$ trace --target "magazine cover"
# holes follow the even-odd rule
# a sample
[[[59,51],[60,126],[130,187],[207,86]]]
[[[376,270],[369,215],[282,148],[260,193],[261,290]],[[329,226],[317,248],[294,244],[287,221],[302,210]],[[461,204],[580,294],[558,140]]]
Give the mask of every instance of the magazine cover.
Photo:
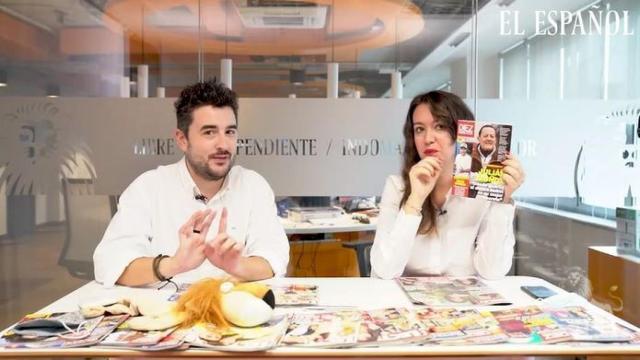
[[[281,306],[312,306],[318,304],[318,286],[310,284],[284,284],[280,285],[270,285],[271,290],[274,292],[276,305]],[[190,283],[182,283],[176,292],[168,297],[168,301],[177,301],[180,297],[191,285]]]
[[[501,330],[498,323],[489,312],[482,312],[472,309],[436,308],[421,307],[414,310],[417,318],[429,329],[430,334],[429,341],[435,343],[446,345],[463,345],[492,344],[505,342],[509,339]]]
[[[86,322],[84,318],[77,310],[76,312],[54,313],[35,313],[26,315],[8,331],[12,334],[16,334],[24,337],[35,338],[44,338],[69,332],[68,328],[75,329]]]
[[[294,314],[287,329],[285,336],[281,339],[281,344],[287,346],[314,347],[350,347],[356,345],[361,321],[360,311],[344,310],[346,311],[322,312],[302,312]]]
[[[160,331],[140,331],[128,329],[120,329],[110,334],[98,344],[101,346],[131,348],[136,348],[145,346],[147,347],[155,345],[172,333],[176,329],[175,327]]]
[[[130,347],[125,345],[123,346],[118,346],[118,348],[152,352],[157,351],[161,351],[179,349],[186,349],[190,346],[185,343],[185,339],[189,332],[189,329],[179,329],[174,331],[165,337],[155,344],[149,345],[142,345],[140,346],[136,345]]]
[[[288,284],[286,285],[273,285],[271,288],[275,296],[276,305],[283,306],[309,306],[318,304],[318,285],[296,284]]]
[[[476,277],[402,277],[397,279],[398,283],[414,304],[433,306],[480,305],[504,305],[511,304],[503,296],[489,287]]]
[[[403,308],[386,308],[381,309],[362,311],[362,321],[358,338],[358,346],[379,345],[385,344],[390,345],[407,344],[426,341],[429,336],[429,329],[420,321],[416,318],[415,313]]]
[[[126,315],[115,315],[111,316],[99,317],[87,320],[85,324],[78,334],[68,337],[60,337],[56,336],[43,339],[26,337],[13,333],[5,335],[0,341],[0,347],[15,349],[22,348],[66,348],[85,347],[95,345],[106,336],[112,332],[129,317]]]
[[[545,309],[559,326],[565,330],[569,335],[571,340],[585,342],[593,341],[596,342],[611,342],[628,341],[632,340],[635,335],[633,331],[622,326],[608,319],[588,313],[586,309],[578,306],[553,309]]]
[[[262,351],[274,348],[277,346],[287,327],[289,320],[286,315],[274,316],[274,317],[266,323],[255,327],[247,328],[243,328],[231,326],[225,329],[216,326],[212,324],[201,324],[194,326],[187,340],[192,346],[232,352],[245,352]]]
[[[454,164],[454,184],[452,188],[452,194],[472,198],[481,198],[496,201],[502,201],[504,197],[504,184],[502,180],[503,167],[502,163],[511,149],[512,125],[477,122],[472,120],[458,120],[456,154]]]
[[[556,323],[549,313],[542,311],[538,306],[528,306],[495,311],[491,312],[502,330],[508,337],[508,342],[521,343],[552,343],[563,342],[571,339],[567,331]]]

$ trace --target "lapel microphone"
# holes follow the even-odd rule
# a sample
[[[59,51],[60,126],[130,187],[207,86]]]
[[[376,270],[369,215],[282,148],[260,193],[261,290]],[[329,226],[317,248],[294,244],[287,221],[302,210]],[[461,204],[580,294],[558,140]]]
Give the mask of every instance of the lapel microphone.
[[[197,194],[194,196],[195,200],[202,201],[200,202],[206,203],[207,199],[207,197],[205,195],[201,194]]]
[[[438,216],[441,216],[447,214],[447,210],[439,209],[438,210]]]

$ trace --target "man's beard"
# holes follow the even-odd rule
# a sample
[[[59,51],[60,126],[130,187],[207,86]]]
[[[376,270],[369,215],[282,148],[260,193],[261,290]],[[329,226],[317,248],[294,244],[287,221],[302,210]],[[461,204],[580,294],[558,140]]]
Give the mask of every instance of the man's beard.
[[[226,168],[219,172],[215,172],[211,170],[207,163],[209,161],[202,162],[194,159],[187,153],[185,153],[186,159],[189,166],[194,172],[194,173],[200,177],[210,181],[217,181],[225,178],[233,165],[235,158],[228,152],[224,152],[220,153],[216,153],[215,155],[229,155],[229,162]]]
[[[480,151],[480,153],[484,156],[486,156],[492,153],[495,149],[495,145],[492,145],[490,148],[486,149],[485,149],[481,146],[478,147]]]

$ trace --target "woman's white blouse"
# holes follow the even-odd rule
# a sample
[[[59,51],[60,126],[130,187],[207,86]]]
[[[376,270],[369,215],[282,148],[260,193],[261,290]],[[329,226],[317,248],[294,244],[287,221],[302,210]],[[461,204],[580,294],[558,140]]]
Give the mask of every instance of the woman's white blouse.
[[[426,235],[416,234],[421,220],[421,216],[406,214],[399,206],[404,190],[401,176],[393,175],[387,179],[380,204],[380,211],[375,238],[371,253],[372,276],[387,279],[403,276],[438,275],[460,276],[477,275],[489,279],[502,277],[508,272],[512,264],[514,241],[513,223],[515,208],[514,204],[508,204],[456,196],[448,196],[442,209],[443,214],[437,216],[437,233]]]

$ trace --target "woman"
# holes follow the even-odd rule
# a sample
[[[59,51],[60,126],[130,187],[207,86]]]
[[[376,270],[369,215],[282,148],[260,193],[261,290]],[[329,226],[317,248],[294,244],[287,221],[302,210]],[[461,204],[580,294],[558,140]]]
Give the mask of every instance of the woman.
[[[459,276],[478,275],[489,279],[503,277],[511,267],[514,241],[513,222],[515,208],[511,196],[524,180],[524,174],[517,159],[510,154],[504,162],[504,172],[505,194],[503,203],[450,195],[453,178],[457,119],[474,119],[473,114],[458,96],[440,90],[416,96],[410,105],[403,131],[405,142],[402,176],[391,176],[387,179],[380,204],[380,214],[375,238],[371,253],[372,276],[389,279],[405,275],[444,275]]]

